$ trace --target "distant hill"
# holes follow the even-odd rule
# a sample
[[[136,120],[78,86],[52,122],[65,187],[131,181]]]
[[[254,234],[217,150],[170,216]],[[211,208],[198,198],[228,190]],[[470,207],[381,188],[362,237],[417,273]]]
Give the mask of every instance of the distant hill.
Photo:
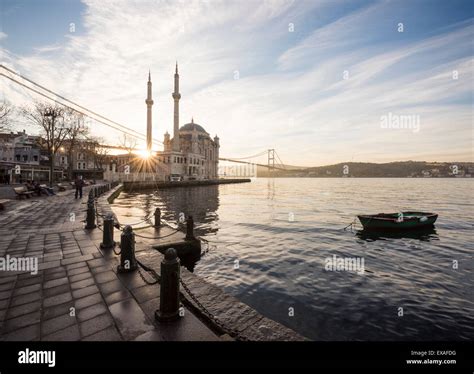
[[[309,167],[305,168],[299,167],[288,168],[288,170],[276,170],[272,172],[275,177],[470,177],[474,175],[474,163],[470,162],[435,162],[413,161],[379,163],[350,162],[318,167]],[[260,166],[257,170],[257,177],[265,177],[269,176],[267,169]]]

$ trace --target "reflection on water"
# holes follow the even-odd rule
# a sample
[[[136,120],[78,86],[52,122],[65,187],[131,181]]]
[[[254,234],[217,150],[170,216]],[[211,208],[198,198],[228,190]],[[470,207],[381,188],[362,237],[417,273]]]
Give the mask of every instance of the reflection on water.
[[[473,208],[472,181],[468,179],[259,179],[249,184],[242,184],[171,189],[147,193],[121,194],[115,203],[128,211],[121,222],[136,221],[160,207],[164,218],[175,222],[181,213],[194,216],[197,234],[209,241],[203,247],[205,254],[195,264],[192,258],[189,266],[203,278],[223,288],[267,316],[278,321],[315,340],[474,340],[473,253]],[[440,217],[431,231],[373,234],[362,230],[351,232],[342,230],[356,215],[410,210],[435,211]],[[325,260],[334,255],[341,257],[360,257],[365,259],[365,273],[361,275],[345,271],[325,271]],[[294,308],[295,316],[289,316],[289,307]],[[399,316],[399,308],[403,308],[403,316]],[[238,259],[239,269],[233,268]]]
[[[440,239],[434,227],[417,230],[395,231],[385,231],[361,230],[357,230],[356,235],[361,239],[368,241],[382,240],[393,239],[414,239],[427,242]]]

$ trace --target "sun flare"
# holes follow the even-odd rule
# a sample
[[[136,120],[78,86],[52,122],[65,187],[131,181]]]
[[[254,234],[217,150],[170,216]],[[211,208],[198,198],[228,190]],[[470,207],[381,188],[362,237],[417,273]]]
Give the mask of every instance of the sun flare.
[[[143,150],[139,150],[137,151],[137,155],[141,158],[145,160],[149,159],[152,155],[152,152],[144,149]]]

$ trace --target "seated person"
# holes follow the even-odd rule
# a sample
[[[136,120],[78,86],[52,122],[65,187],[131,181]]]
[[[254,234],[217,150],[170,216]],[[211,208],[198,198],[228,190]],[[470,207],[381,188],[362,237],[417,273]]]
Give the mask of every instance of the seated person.
[[[37,181],[33,181],[32,183],[33,189],[37,194],[39,196],[41,196],[42,190],[38,182]]]
[[[49,187],[46,185],[40,185],[41,190],[47,194],[49,196],[55,195],[55,193],[53,189],[54,188]]]
[[[28,179],[25,184],[25,188],[26,187],[28,191],[35,191],[35,187]]]

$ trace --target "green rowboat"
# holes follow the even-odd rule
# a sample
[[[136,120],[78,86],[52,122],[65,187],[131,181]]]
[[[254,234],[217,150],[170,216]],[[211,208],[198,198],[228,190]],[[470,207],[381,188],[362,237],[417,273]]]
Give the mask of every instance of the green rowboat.
[[[421,212],[401,212],[397,213],[381,213],[373,215],[357,215],[362,225],[365,230],[403,230],[422,229],[433,226],[438,216],[438,214]]]

